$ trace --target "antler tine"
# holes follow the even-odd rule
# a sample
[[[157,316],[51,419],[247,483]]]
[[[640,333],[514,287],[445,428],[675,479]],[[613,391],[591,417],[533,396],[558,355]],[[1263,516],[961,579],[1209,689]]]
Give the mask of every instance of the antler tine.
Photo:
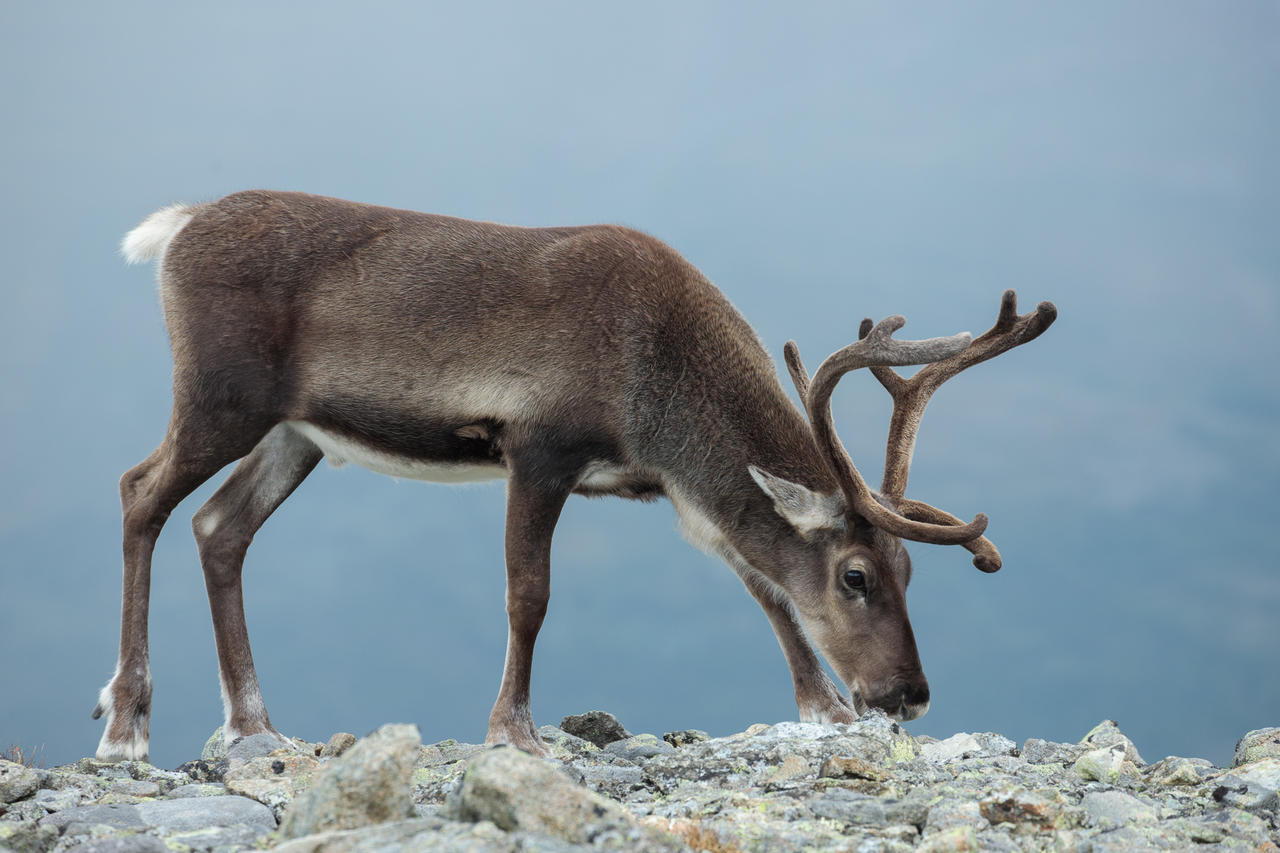
[[[914,446],[921,418],[932,394],[945,382],[967,368],[990,359],[1039,336],[1055,321],[1058,309],[1050,302],[1041,302],[1033,312],[1018,316],[1016,292],[1008,289],[1003,294],[997,320],[993,327],[974,341],[970,347],[948,358],[928,364],[907,380],[888,367],[876,366],[871,370],[894,400],[881,492],[892,498],[901,498],[905,493]],[[866,328],[868,321],[864,320],[861,329]]]
[[[807,412],[810,377],[801,359],[797,345],[794,340],[788,340],[784,347],[784,356],[788,369],[801,401]]]
[[[858,368],[873,365],[906,365],[937,361],[957,355],[971,345],[969,333],[918,341],[898,341],[891,334],[906,323],[902,316],[893,316],[872,327],[858,340],[826,358],[811,381],[793,341],[784,350],[788,367],[808,414],[816,442],[847,498],[850,513],[861,516],[873,525],[901,538],[938,544],[962,544],[980,537],[987,524],[987,517],[980,514],[968,525],[953,518],[941,524],[909,519],[882,506],[871,493],[835,432],[830,409],[830,396],[843,375]]]
[[[918,521],[944,525],[964,525],[960,519],[942,510],[922,502],[901,498],[896,503],[899,510],[905,517]],[[983,535],[974,539],[960,544],[974,555],[973,565],[985,573],[994,573],[1002,567],[1002,558],[993,543]]]

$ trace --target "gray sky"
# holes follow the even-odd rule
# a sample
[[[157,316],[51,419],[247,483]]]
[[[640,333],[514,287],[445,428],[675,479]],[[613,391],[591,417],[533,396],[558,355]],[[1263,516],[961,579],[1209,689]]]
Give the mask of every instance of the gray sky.
[[[987,329],[1004,287],[1018,288],[1024,308],[1052,298],[1061,318],[1043,339],[966,374],[936,396],[917,446],[911,494],[967,516],[987,511],[1006,569],[983,577],[960,550],[917,545],[909,607],[934,698],[931,712],[910,730],[942,737],[963,729],[1075,741],[1100,719],[1115,717],[1150,761],[1174,753],[1225,761],[1244,730],[1280,723],[1280,582],[1272,525],[1280,472],[1280,203],[1280,13],[1272,2],[814,4],[660,4],[177,4],[161,3],[0,5],[1,237],[5,258],[0,415],[0,744],[43,745],[48,762],[91,754],[101,731],[87,716],[115,661],[120,584],[118,477],[159,443],[168,417],[170,360],[150,270],[124,267],[115,252],[120,236],[158,206],[257,187],[299,190],[527,226],[612,221],[640,228],[674,245],[730,296],[776,356],[793,337],[811,364],[853,338],[861,317],[905,313],[909,338]],[[427,739],[481,740],[503,660],[502,488],[403,484],[358,470],[320,468],[259,534],[245,569],[250,627],[271,718],[284,732],[314,739],[400,720],[418,722]],[[680,540],[670,506],[574,499],[556,534],[551,610],[535,658],[533,708],[538,724],[596,707],[615,711],[634,732],[696,727],[720,734],[796,716],[788,673],[766,621],[730,571]],[[182,504],[158,544],[152,588],[153,760],[168,766],[194,756],[221,716],[211,628],[188,519],[220,477]],[[889,401],[870,377],[849,377],[834,401],[838,427],[863,470],[880,470]]]

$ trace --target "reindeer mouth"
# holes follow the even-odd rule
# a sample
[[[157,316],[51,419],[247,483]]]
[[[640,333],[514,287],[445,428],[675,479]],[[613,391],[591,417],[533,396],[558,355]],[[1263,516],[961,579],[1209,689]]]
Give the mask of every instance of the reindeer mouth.
[[[930,707],[930,702],[927,698],[922,702],[908,702],[905,697],[899,699],[896,708],[890,708],[883,705],[873,705],[865,699],[862,689],[855,683],[850,686],[850,694],[855,712],[861,717],[874,707],[880,710],[893,720],[900,722],[912,721],[923,717],[928,711]]]

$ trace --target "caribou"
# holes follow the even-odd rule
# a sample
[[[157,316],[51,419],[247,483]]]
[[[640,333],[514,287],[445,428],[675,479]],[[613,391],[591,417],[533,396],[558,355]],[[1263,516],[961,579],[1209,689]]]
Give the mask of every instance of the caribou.
[[[257,733],[275,734],[256,677],[243,608],[241,570],[253,534],[325,457],[398,477],[448,482],[506,478],[507,652],[485,741],[546,755],[528,706],[533,650],[550,596],[550,540],[570,494],[671,500],[689,540],[726,560],[764,611],[790,668],[800,720],[849,723],[871,707],[904,721],[924,715],[930,698],[904,600],[912,569],[903,541],[964,546],[984,573],[1002,567],[982,513],[969,522],[904,495],[920,418],[933,391],[958,372],[1038,337],[1056,318],[1051,302],[1019,316],[1013,291],[1005,291],[994,327],[974,341],[968,333],[912,342],[891,337],[906,321],[899,316],[861,324],[856,341],[832,355],[810,376],[793,341],[784,354],[803,409],[791,403],[758,336],[718,289],[673,249],[646,234],[618,226],[523,228],[382,207],[293,192],[245,191],[211,203],[166,207],[147,217],[121,244],[127,262],[157,260],[161,302],[174,358],[173,409],[162,444],[121,478],[124,562],[119,662],[92,715],[107,718],[96,756],[103,760],[147,758],[152,687],[147,642],[152,549],[167,518],[178,503],[229,462],[239,465],[192,520],[216,635],[226,740]],[[894,398],[883,479],[878,492],[868,487],[834,430],[830,398],[842,376],[866,366]],[[850,690],[843,694],[820,664],[810,638]],[[908,379],[892,368],[925,365]]]

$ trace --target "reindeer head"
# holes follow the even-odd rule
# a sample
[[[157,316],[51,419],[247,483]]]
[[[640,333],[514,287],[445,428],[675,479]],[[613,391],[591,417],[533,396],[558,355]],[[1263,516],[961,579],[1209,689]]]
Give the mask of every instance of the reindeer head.
[[[850,689],[857,712],[877,707],[899,720],[915,719],[928,711],[929,693],[906,610],[905,593],[912,567],[901,540],[961,545],[974,554],[974,566],[987,573],[1001,568],[1000,554],[983,535],[988,519],[980,513],[968,524],[944,511],[904,496],[917,429],[930,396],[942,383],[963,370],[1037,337],[1056,319],[1056,307],[1045,301],[1029,314],[1018,316],[1015,293],[1006,290],[994,328],[972,342],[968,333],[920,341],[898,341],[890,336],[906,322],[898,315],[873,326],[869,319],[862,322],[858,341],[827,358],[811,381],[793,341],[785,346],[787,365],[809,418],[817,447],[840,486],[838,494],[823,495],[753,467],[749,472],[806,544],[803,570],[790,576],[787,591],[805,628]],[[841,376],[868,366],[894,399],[883,483],[878,494],[867,486],[834,431],[829,399]],[[904,380],[890,365],[926,364],[913,377]]]

